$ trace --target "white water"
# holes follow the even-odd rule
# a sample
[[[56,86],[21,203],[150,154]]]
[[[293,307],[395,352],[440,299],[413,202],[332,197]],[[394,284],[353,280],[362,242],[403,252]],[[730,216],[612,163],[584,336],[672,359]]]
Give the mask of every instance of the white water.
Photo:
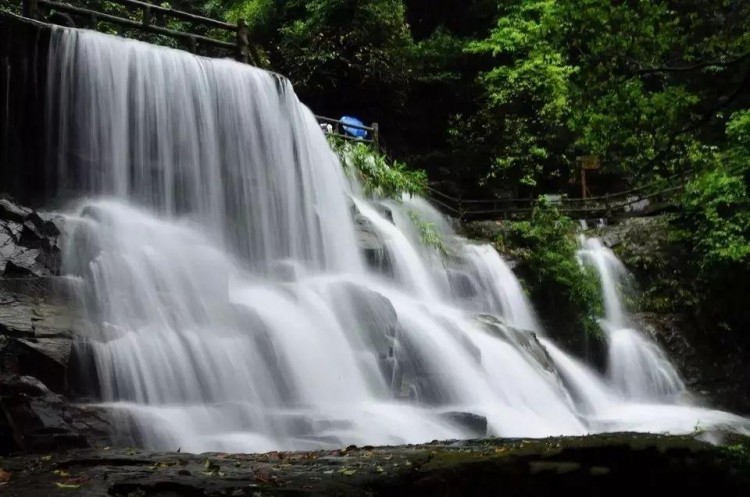
[[[627,276],[627,271],[614,253],[597,238],[590,238],[581,240],[582,246],[579,254],[583,261],[595,267],[600,280],[605,311],[605,315],[601,322],[609,347],[608,373],[612,386],[630,398],[646,401],[660,401],[669,402],[686,393],[686,388],[679,374],[658,346],[644,334],[635,328],[625,310],[620,294],[620,290]]]
[[[541,436],[625,429],[682,432],[727,425],[744,430],[744,419],[652,397],[647,405],[638,393],[646,380],[636,379],[633,392],[619,379],[616,365],[611,379],[601,376],[553,344],[554,328],[538,341],[542,330],[511,269],[491,247],[472,245],[454,235],[448,223],[421,198],[391,204],[393,223],[376,204],[353,195],[311,112],[299,103],[286,79],[235,62],[203,59],[184,53],[88,32],[55,30],[50,58],[49,100],[58,103],[49,114],[53,172],[62,197],[78,199],[65,252],[65,271],[81,278],[81,301],[98,330],[80,344],[79,353],[93,362],[100,403],[116,415],[119,441],[162,449],[241,451],[420,442],[480,435],[453,413],[471,413],[486,417],[489,434],[504,436]],[[380,272],[367,266],[358,248],[353,209],[366,221],[382,244],[392,271]],[[453,253],[447,259],[421,243],[408,211],[436,224]],[[658,349],[638,365],[650,375],[664,363]],[[624,330],[625,314],[611,300],[612,322]],[[625,360],[622,372],[633,370]]]

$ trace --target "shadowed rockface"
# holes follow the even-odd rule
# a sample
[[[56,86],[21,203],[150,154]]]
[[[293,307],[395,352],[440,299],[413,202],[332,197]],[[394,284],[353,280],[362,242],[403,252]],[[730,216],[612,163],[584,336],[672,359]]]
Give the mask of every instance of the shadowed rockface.
[[[750,461],[742,444],[721,449],[689,437],[664,437],[653,435],[613,434],[587,437],[553,438],[541,440],[493,440],[458,442],[434,442],[426,445],[377,448],[369,447],[317,452],[271,453],[258,455],[157,453],[108,449],[73,451],[0,460],[0,490],[9,497],[30,497],[68,493],[93,496],[266,496],[275,495],[380,496],[553,495],[625,495],[644,490],[678,495],[689,492],[709,492],[720,495],[743,495],[750,489]]]

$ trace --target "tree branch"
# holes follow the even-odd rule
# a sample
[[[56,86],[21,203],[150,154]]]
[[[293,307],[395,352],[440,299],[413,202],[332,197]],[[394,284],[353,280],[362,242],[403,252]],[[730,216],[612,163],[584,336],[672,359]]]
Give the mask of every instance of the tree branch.
[[[637,75],[670,72],[689,72],[709,67],[728,67],[739,64],[746,60],[750,59],[750,52],[748,52],[728,60],[717,60],[704,62],[688,66],[672,67],[658,67],[638,70],[633,74]]]

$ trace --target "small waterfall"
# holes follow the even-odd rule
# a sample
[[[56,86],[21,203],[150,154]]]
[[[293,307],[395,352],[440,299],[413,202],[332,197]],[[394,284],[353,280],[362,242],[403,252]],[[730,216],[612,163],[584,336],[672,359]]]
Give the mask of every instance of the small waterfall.
[[[283,77],[230,61],[214,60],[85,31],[60,29],[53,32],[49,64],[49,102],[50,175],[62,198],[76,202],[64,254],[64,271],[81,281],[81,302],[95,330],[77,345],[78,354],[96,369],[97,402],[116,417],[118,443],[166,450],[205,451],[251,451],[337,447],[352,444],[399,444],[481,436],[546,436],[626,429],[686,432],[697,424],[747,430],[744,418],[688,406],[659,405],[679,390],[661,372],[648,381],[636,375],[671,367],[655,346],[634,331],[623,345],[616,335],[630,327],[616,292],[617,279],[602,248],[582,251],[608,278],[608,312],[613,358],[611,383],[553,344],[554,330],[542,330],[510,266],[488,245],[474,245],[455,235],[448,222],[422,198],[403,198],[399,203],[360,199],[358,186],[347,181],[314,118]],[[445,240],[447,254],[423,243],[413,215],[431,224]],[[392,267],[383,268],[363,256],[357,241],[363,229]],[[470,420],[486,419],[486,429]]]
[[[598,273],[601,285],[605,311],[605,317],[600,321],[609,345],[608,356],[608,371],[610,379],[614,386],[628,397],[636,400],[673,402],[687,390],[680,376],[658,345],[636,329],[626,312],[620,294],[620,289],[627,275],[627,271],[616,255],[597,238],[583,238],[579,254],[583,261],[593,266]]]

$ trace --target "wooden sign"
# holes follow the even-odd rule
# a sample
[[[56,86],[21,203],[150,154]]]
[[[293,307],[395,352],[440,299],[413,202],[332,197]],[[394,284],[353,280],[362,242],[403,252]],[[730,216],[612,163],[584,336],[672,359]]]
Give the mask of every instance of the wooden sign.
[[[581,163],[582,170],[598,170],[600,167],[599,159],[598,156],[592,155],[588,155],[586,156],[581,156],[579,159]]]

